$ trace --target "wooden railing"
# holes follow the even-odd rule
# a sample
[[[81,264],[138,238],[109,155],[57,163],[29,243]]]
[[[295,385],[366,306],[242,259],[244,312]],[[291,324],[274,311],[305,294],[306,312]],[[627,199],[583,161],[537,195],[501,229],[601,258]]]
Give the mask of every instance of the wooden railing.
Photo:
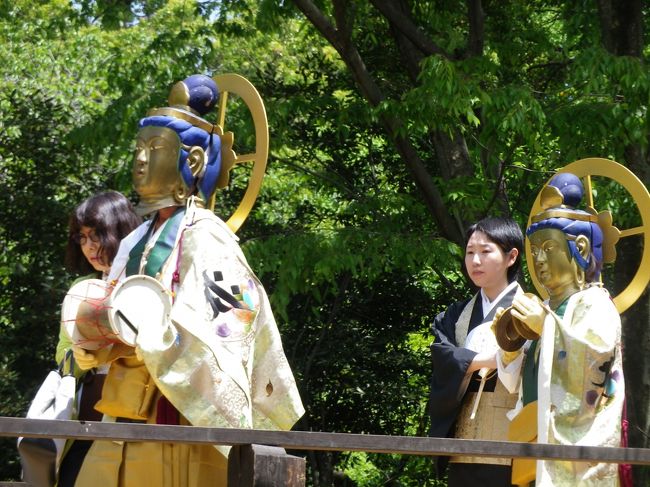
[[[11,437],[23,436],[28,437],[92,439],[127,441],[139,441],[226,445],[234,446],[229,459],[229,487],[269,485],[303,486],[305,481],[304,458],[287,455],[280,449],[328,451],[361,451],[365,452],[431,456],[444,455],[467,455],[484,457],[558,459],[574,461],[594,461],[608,463],[625,463],[650,466],[650,449],[540,444],[401,436],[293,431],[276,431],[203,427],[48,420],[34,420],[22,418],[0,417],[0,436]],[[265,472],[286,476],[279,483],[268,485],[268,477],[258,477]]]

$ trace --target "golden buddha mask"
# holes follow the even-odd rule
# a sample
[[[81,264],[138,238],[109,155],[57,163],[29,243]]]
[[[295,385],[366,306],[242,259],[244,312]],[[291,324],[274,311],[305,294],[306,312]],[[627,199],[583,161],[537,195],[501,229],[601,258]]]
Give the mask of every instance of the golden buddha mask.
[[[572,294],[582,289],[585,283],[584,272],[577,264],[573,258],[567,245],[567,235],[561,230],[550,228],[543,228],[529,235],[534,271],[537,278],[547,291],[552,300],[557,296],[563,296],[567,293]],[[584,259],[588,257],[590,247],[588,237],[581,235],[576,238],[576,247]]]
[[[177,134],[172,130],[164,127],[146,126],[138,132],[132,170],[132,178],[134,187],[143,202],[151,204],[157,201],[176,194],[181,183],[177,168],[180,151],[180,140]]]
[[[201,75],[194,75],[175,85],[170,95],[170,107],[151,110],[146,118],[140,120],[132,171],[132,178],[135,189],[141,199],[135,210],[144,215],[166,207],[183,205],[191,194],[207,200],[215,190],[221,166],[221,148],[220,137],[214,133],[214,126],[200,117],[214,108],[218,94],[217,87],[211,78]]]

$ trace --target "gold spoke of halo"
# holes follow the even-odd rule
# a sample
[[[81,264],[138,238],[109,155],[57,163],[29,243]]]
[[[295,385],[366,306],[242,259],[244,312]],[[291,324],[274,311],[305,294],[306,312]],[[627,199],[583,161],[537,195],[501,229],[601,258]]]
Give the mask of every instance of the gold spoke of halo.
[[[218,132],[222,139],[222,168],[218,183],[219,189],[228,185],[230,172],[235,165],[249,162],[253,162],[253,167],[245,193],[237,208],[226,222],[232,231],[236,232],[247,218],[259,193],[265,172],[269,149],[269,142],[268,123],[263,102],[255,87],[245,78],[236,74],[222,74],[213,78],[219,89],[220,96],[217,116]],[[234,134],[226,131],[226,118],[227,106],[230,92],[239,96],[247,107],[251,115],[255,131],[255,153],[237,156],[232,149]],[[208,205],[210,209],[214,209],[214,195]]]

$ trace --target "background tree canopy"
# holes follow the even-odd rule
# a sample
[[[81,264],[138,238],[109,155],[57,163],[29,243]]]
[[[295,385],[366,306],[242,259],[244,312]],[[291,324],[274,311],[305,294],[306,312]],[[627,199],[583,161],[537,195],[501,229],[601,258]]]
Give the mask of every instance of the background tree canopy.
[[[21,416],[53,361],[60,303],[73,277],[62,268],[67,219],[72,208],[90,193],[109,188],[131,193],[129,167],[137,123],[150,107],[165,105],[169,86],[191,74],[236,72],[250,79],[265,100],[271,133],[271,155],[262,193],[251,216],[239,233],[244,251],[269,292],[307,411],[296,429],[400,435],[427,435],[430,324],[435,314],[472,291],[460,269],[464,228],[487,214],[509,214],[525,225],[535,195],[554,170],[582,157],[610,157],[629,167],[647,184],[650,180],[648,161],[650,72],[648,68],[648,9],[643,2],[533,0],[528,2],[383,0],[359,1],[150,0],[117,2],[101,0],[0,0],[0,229],[0,415]],[[425,458],[323,452],[308,455],[309,485],[434,485],[431,461]],[[646,293],[624,316],[625,363],[639,373],[627,375],[632,446],[648,447],[650,384],[648,297]],[[639,241],[626,241],[607,282],[616,292],[638,266]],[[244,110],[235,105],[228,120],[240,154],[255,143]],[[629,223],[637,218],[618,189],[603,185],[597,199]],[[245,183],[245,169],[233,176],[232,187],[218,195],[217,212],[227,218]],[[19,471],[11,439],[4,440],[0,479],[18,478]],[[645,486],[646,471],[639,471],[636,479]]]

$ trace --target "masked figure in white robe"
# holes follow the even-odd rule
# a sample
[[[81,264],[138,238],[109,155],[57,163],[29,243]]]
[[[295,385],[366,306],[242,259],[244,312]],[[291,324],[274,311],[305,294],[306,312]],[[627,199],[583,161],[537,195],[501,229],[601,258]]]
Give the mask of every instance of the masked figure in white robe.
[[[621,352],[621,330],[620,317],[610,296],[598,281],[604,256],[613,253],[611,218],[601,218],[593,211],[576,210],[584,191],[580,179],[571,174],[557,174],[542,192],[543,212],[534,217],[527,231],[533,258],[532,266],[539,281],[548,292],[549,298],[545,303],[534,296],[522,295],[514,299],[510,319],[500,320],[497,336],[517,335],[504,329],[512,326],[526,329],[539,337],[514,350],[511,343],[499,342],[505,350],[498,357],[500,378],[511,391],[520,390],[520,401],[513,415],[513,439],[528,441],[536,438],[539,443],[620,447],[622,410],[625,394]],[[512,468],[520,486],[535,480],[541,486],[564,486],[583,485],[618,486],[618,464],[539,460],[519,469],[516,460]]]
[[[108,280],[115,286],[129,276],[146,275],[158,281],[172,304],[164,320],[154,320],[128,324],[138,330],[133,347],[121,344],[93,353],[77,348],[76,355],[86,363],[111,363],[101,399],[96,406],[107,421],[289,430],[304,412],[265,290],[248,265],[235,236],[223,221],[202,206],[214,193],[221,170],[222,142],[212,125],[201,117],[213,108],[219,95],[213,79],[196,74],[175,85],[170,96],[170,107],[154,110],[140,122],[133,171],[133,183],[141,199],[137,209],[152,217],[122,241]],[[77,481],[77,486],[116,486],[145,485],[190,487],[227,485],[227,448],[208,445],[96,441],[88,454]],[[141,310],[146,308],[154,303],[141,302]]]

